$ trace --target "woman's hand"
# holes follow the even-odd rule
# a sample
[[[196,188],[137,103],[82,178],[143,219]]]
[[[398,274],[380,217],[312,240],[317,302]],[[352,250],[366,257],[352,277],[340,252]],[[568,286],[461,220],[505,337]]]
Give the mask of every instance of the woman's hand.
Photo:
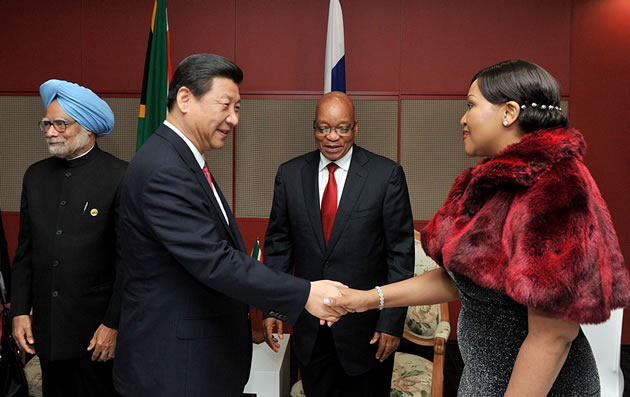
[[[329,306],[333,308],[342,308],[349,312],[362,312],[378,307],[379,297],[375,289],[365,291],[347,288],[340,289],[341,296],[329,298]],[[376,301],[376,307],[374,304]]]

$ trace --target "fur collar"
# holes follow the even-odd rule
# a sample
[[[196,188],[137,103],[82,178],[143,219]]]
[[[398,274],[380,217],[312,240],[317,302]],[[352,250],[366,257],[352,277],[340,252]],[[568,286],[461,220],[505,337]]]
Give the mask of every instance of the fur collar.
[[[586,144],[581,133],[574,129],[557,128],[556,129],[536,131],[526,135],[518,142],[509,146],[500,153],[483,161],[471,170],[471,178],[476,181],[492,185],[504,183],[513,183],[525,186],[531,186],[537,179],[540,174],[550,168],[554,164],[566,159],[573,158],[582,161],[586,148]]]

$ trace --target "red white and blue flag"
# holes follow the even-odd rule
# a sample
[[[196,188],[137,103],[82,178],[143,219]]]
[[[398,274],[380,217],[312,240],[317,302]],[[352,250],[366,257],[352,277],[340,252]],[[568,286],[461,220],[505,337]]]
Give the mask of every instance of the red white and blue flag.
[[[330,0],[328,21],[326,47],[325,64],[325,76],[324,93],[336,91],[346,92],[345,59],[344,34],[342,9],[339,0]]]

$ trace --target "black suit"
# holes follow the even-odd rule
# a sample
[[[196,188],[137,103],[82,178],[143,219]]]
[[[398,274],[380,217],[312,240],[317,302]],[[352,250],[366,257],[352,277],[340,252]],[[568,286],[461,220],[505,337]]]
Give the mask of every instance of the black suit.
[[[328,245],[324,241],[320,211],[318,179],[320,151],[313,151],[280,165],[276,176],[273,203],[265,239],[265,265],[284,272],[294,271],[296,276],[310,280],[329,279],[339,281],[353,288],[368,289],[409,278],[413,275],[414,258],[413,221],[405,176],[401,166],[390,160],[355,146]],[[365,373],[377,365],[375,354],[377,345],[368,345],[375,330],[396,336],[401,336],[407,308],[396,308],[344,316],[330,329],[339,360],[346,373],[353,376]],[[298,360],[304,365],[310,362],[320,327],[316,318],[303,314],[295,324],[292,346]]]
[[[12,272],[11,316],[28,315],[33,308],[32,326],[37,354],[44,360],[64,360],[85,357],[92,354],[86,350],[93,335],[101,323],[111,328],[117,328],[120,310],[120,293],[115,283],[119,258],[116,248],[116,229],[119,199],[119,188],[127,163],[101,150],[96,144],[86,155],[71,161],[53,157],[38,162],[29,167],[24,176],[21,202],[19,239]]]
[[[229,220],[228,224],[200,167],[187,144],[169,128],[163,124],[137,153],[130,165],[122,189],[120,233],[124,267],[123,305],[114,368],[114,380],[117,390],[125,396],[240,396],[249,376],[251,359],[251,325],[248,315],[248,302],[275,314],[293,324],[302,312],[310,290],[309,283],[268,269],[247,255],[235,220],[219,189],[219,194]]]
[[[110,396],[115,394],[111,377],[112,363],[91,361],[91,353],[87,348],[95,332],[101,323],[110,328],[118,328],[120,309],[119,257],[116,245],[116,229],[119,206],[119,189],[127,163],[103,151],[96,144],[89,152],[81,157],[70,161],[53,157],[38,162],[29,167],[24,175],[20,215],[20,228],[17,248],[12,271],[11,316],[28,315],[32,309],[32,329],[36,350],[42,366],[42,383],[44,396]]]

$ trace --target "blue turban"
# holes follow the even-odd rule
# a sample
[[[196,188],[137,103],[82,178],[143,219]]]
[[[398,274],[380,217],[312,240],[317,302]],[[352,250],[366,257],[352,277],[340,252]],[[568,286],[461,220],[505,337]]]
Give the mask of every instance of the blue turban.
[[[54,99],[57,99],[59,104],[65,112],[87,130],[99,136],[108,134],[112,131],[114,124],[114,115],[111,109],[107,103],[90,90],[77,84],[61,80],[52,79],[47,81],[40,86],[40,94],[46,109]]]

